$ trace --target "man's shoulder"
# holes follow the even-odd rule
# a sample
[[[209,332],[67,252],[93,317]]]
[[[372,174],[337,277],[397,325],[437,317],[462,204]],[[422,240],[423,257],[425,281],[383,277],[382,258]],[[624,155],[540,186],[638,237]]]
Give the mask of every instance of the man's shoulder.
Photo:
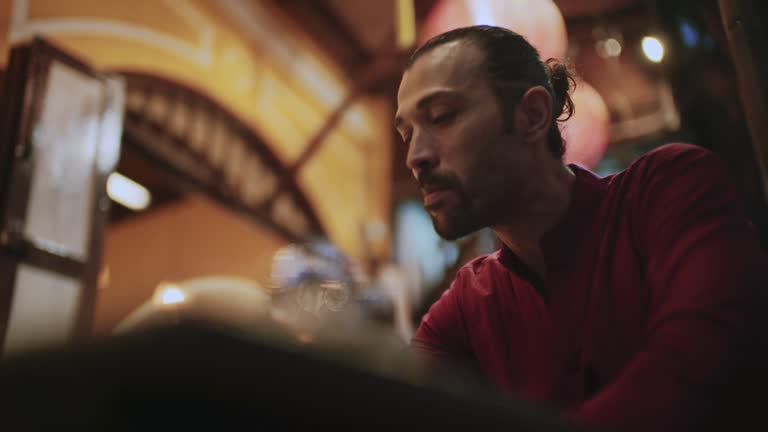
[[[708,149],[691,144],[681,143],[671,143],[656,148],[637,159],[625,170],[615,175],[605,179],[609,184],[611,188],[616,188],[623,193],[642,193],[669,189],[684,190],[694,187],[716,184],[728,180],[730,175],[726,166],[720,157]]]
[[[661,175],[684,175],[688,172],[688,168],[705,167],[724,167],[723,162],[715,153],[705,148],[696,145],[684,143],[672,143],[657,147],[639,158],[630,165],[625,172],[630,175],[638,175],[643,177]]]
[[[494,284],[489,283],[499,275],[507,271],[500,261],[500,251],[495,252],[477,257],[469,261],[459,269],[454,280],[454,288],[463,291],[476,291],[487,294],[489,293]]]
[[[711,217],[716,214],[728,214],[734,217],[743,218],[743,204],[739,199],[733,175],[727,165],[718,155],[707,149],[694,145],[678,143],[662,146],[648,153],[636,161],[621,174],[625,177],[617,183],[618,191],[626,197],[625,201],[630,203],[629,211],[636,216],[634,220],[643,227],[660,226],[664,225],[682,227],[688,226],[694,222],[694,217]]]
[[[676,142],[662,145],[648,152],[637,160],[642,160],[646,159],[652,161],[673,160],[677,158],[684,157],[682,158],[709,155],[714,154],[709,150],[700,146],[688,143]]]
[[[468,272],[474,275],[479,275],[484,273],[497,271],[504,267],[500,262],[501,250],[497,250],[489,254],[484,254],[472,259],[462,266],[458,273],[466,273]]]

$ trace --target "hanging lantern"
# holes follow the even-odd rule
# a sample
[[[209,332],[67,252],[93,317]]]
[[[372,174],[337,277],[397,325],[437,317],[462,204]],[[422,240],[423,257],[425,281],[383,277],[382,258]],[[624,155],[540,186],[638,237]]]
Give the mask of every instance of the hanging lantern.
[[[456,28],[474,25],[493,25],[508,28],[524,36],[539,52],[542,59],[555,58],[562,58],[565,54],[567,46],[567,36],[564,19],[557,6],[550,0],[441,0],[433,8],[420,30],[420,44],[437,35]]]
[[[575,109],[574,115],[561,126],[562,135],[566,143],[566,150],[564,158],[565,163],[576,163],[590,169],[595,167],[602,158],[608,146],[610,138],[610,118],[608,108],[599,93],[590,85],[583,81],[579,81],[572,96]]]

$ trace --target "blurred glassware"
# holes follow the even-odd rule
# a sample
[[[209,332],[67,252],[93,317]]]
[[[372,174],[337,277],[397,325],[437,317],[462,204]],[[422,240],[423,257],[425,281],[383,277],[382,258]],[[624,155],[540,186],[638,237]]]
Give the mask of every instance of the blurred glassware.
[[[294,297],[296,302],[303,311],[319,316],[326,310],[332,312],[340,312],[349,301],[356,283],[352,264],[336,247],[326,240],[319,239],[300,244],[290,244],[278,250],[273,259],[272,268],[272,295],[282,297]]]

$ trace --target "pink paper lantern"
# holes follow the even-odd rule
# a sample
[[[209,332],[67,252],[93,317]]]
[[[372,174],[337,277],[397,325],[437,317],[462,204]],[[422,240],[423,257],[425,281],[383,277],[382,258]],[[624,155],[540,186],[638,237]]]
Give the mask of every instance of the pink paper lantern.
[[[572,96],[575,108],[575,114],[561,126],[562,135],[566,143],[566,151],[564,157],[565,163],[576,163],[590,169],[595,167],[602,158],[608,146],[610,139],[610,118],[608,108],[599,93],[590,84],[580,80]]]
[[[563,17],[558,8],[551,0],[441,0],[435,5],[419,31],[420,44],[437,35],[456,28],[481,24],[494,25],[509,28],[524,36],[539,52],[543,60],[550,58],[563,58],[567,47],[567,34]]]

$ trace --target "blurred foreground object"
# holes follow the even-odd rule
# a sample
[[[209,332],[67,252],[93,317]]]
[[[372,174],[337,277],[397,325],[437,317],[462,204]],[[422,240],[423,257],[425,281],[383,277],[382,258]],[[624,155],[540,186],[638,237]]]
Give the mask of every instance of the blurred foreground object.
[[[367,350],[344,354],[339,351],[300,349],[296,346],[279,342],[276,337],[240,337],[215,328],[183,323],[176,327],[126,335],[96,344],[31,355],[0,363],[0,402],[3,408],[3,431],[51,429],[82,430],[133,430],[155,429],[182,430],[187,427],[209,427],[213,430],[230,430],[235,426],[257,429],[266,426],[285,428],[300,426],[384,426],[389,429],[412,426],[489,428],[519,431],[569,431],[551,418],[524,405],[497,399],[475,388],[445,385],[457,382],[449,375],[441,377],[441,381],[411,378],[373,371],[363,366]],[[408,370],[408,361],[394,357],[389,361],[393,369]]]
[[[362,262],[347,259],[332,245],[325,241],[317,241],[299,245],[288,245],[277,252],[273,260],[272,276],[273,284],[273,301],[272,318],[279,322],[309,331],[329,326],[343,327],[342,333],[357,332],[362,335],[366,332],[374,332],[384,339],[390,339],[395,333],[404,345],[409,342],[414,330],[412,319],[412,296],[417,282],[405,271],[394,263],[381,263],[372,257]],[[381,316],[391,323],[390,333],[381,322]],[[393,340],[386,342],[397,345]]]
[[[171,283],[163,283],[158,286],[153,297],[138,308],[116,326],[115,333],[122,333],[152,327],[162,326],[178,322],[181,317],[248,329],[266,317],[269,311],[271,299],[258,284],[247,279],[227,276],[212,276],[192,279],[175,284]]]
[[[229,329],[239,334],[263,334],[279,328],[289,340],[302,344],[321,345],[339,344],[355,349],[364,341],[375,341],[383,356],[403,349],[412,331],[402,319],[395,319],[392,329],[375,320],[374,314],[380,302],[398,312],[408,307],[401,302],[397,303],[387,297],[373,306],[366,303],[372,297],[360,291],[362,286],[387,295],[398,290],[393,286],[399,279],[389,271],[387,281],[379,286],[378,279],[370,280],[361,275],[356,275],[353,263],[348,260],[331,244],[324,240],[316,240],[301,244],[294,244],[283,247],[273,256],[272,285],[268,291],[254,281],[231,276],[214,276],[159,284],[151,298],[120,322],[115,329],[116,334],[170,326],[190,320]]]

